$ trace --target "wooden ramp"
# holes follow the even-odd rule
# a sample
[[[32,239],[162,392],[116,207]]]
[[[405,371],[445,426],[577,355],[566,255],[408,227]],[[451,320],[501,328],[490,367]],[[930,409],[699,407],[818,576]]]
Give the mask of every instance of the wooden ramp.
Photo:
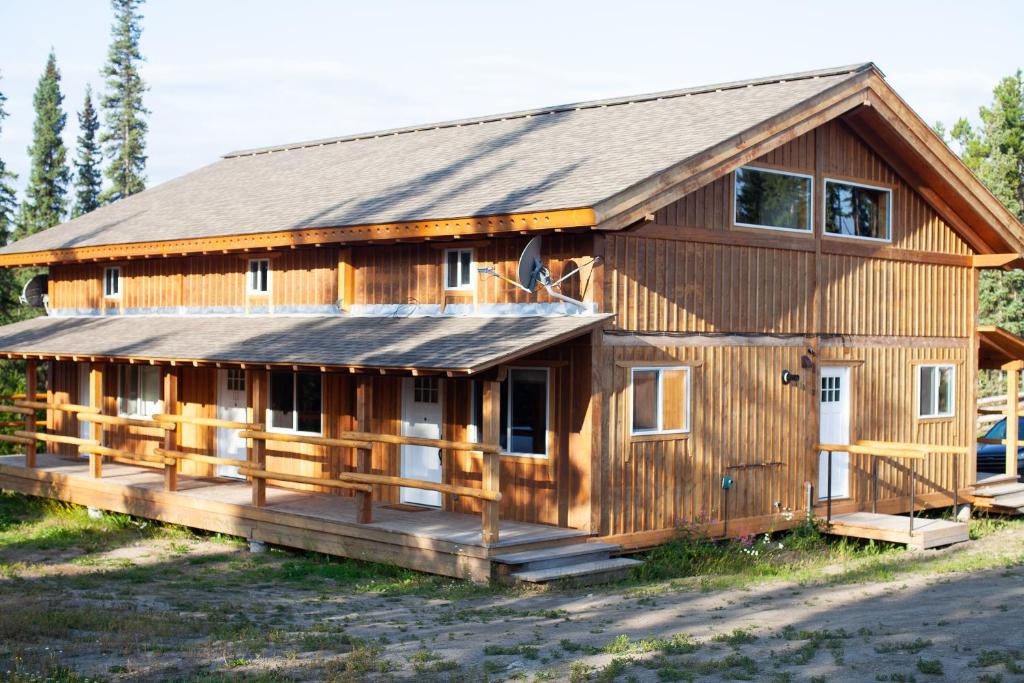
[[[1005,514],[1017,515],[1024,514],[1024,483],[1019,482],[1016,476],[1004,475],[988,476],[981,480],[983,475],[979,474],[979,480],[974,486],[970,495],[973,505],[977,508]]]
[[[833,516],[829,533],[836,535],[906,544],[909,548],[920,549],[927,549],[962,542],[969,540],[969,528],[967,524],[947,520],[915,517],[913,533],[910,532],[910,522],[907,516],[892,515],[867,512],[853,512]]]

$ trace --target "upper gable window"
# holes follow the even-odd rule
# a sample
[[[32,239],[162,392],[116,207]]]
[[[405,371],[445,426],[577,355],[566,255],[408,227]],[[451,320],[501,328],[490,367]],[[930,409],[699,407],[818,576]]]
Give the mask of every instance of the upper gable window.
[[[891,193],[890,189],[849,182],[825,179],[825,234],[887,241],[891,239]]]
[[[473,255],[472,249],[450,249],[445,251],[445,290],[465,290],[472,288],[472,277]]]
[[[250,259],[248,264],[247,292],[250,294],[265,294],[269,293],[270,283],[270,259]]]
[[[756,227],[807,232],[811,232],[813,177],[808,175],[749,167],[742,167],[735,172],[734,213],[734,222],[736,226]]]
[[[105,298],[120,298],[121,294],[120,285],[121,268],[117,267],[109,267],[104,269],[103,288]]]

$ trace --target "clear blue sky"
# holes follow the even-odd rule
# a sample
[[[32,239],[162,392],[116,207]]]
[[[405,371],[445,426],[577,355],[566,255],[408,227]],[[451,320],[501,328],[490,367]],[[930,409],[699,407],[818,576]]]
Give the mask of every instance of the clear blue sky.
[[[144,7],[142,46],[150,121],[148,174],[150,186],[215,160],[219,154],[236,149],[588,99],[676,88],[871,60],[879,64],[894,87],[928,122],[975,114],[999,78],[1024,65],[1024,3],[1012,2],[756,2],[531,1],[399,1],[347,2],[320,0],[157,0]],[[85,84],[101,87],[100,70],[109,40],[110,8],[104,0],[0,0],[0,91],[7,95],[9,112],[0,141],[0,156],[25,180],[32,121],[31,96],[51,45],[56,49],[69,113],[65,141],[72,148]]]

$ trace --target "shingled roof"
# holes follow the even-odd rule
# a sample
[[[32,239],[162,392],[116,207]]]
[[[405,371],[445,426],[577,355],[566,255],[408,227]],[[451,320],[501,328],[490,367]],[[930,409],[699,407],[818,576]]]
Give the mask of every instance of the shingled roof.
[[[791,109],[874,68],[870,63],[854,66],[585,103],[231,153],[212,164],[0,249],[0,255],[134,243],[243,235],[313,228],[351,226],[587,208]]]

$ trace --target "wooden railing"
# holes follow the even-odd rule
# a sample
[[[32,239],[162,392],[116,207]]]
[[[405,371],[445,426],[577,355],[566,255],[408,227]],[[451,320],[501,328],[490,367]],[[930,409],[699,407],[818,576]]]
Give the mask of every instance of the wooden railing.
[[[927,459],[933,455],[951,455],[953,459],[953,475],[952,494],[954,514],[958,505],[959,473],[959,457],[973,453],[969,447],[928,444],[916,444],[870,440],[858,440],[851,444],[817,444],[816,450],[827,452],[827,493],[826,522],[831,525],[832,511],[832,472],[833,454],[837,452],[871,457],[870,488],[872,513],[877,512],[878,458],[909,460],[909,532],[913,534],[914,526],[916,484],[916,463]]]

